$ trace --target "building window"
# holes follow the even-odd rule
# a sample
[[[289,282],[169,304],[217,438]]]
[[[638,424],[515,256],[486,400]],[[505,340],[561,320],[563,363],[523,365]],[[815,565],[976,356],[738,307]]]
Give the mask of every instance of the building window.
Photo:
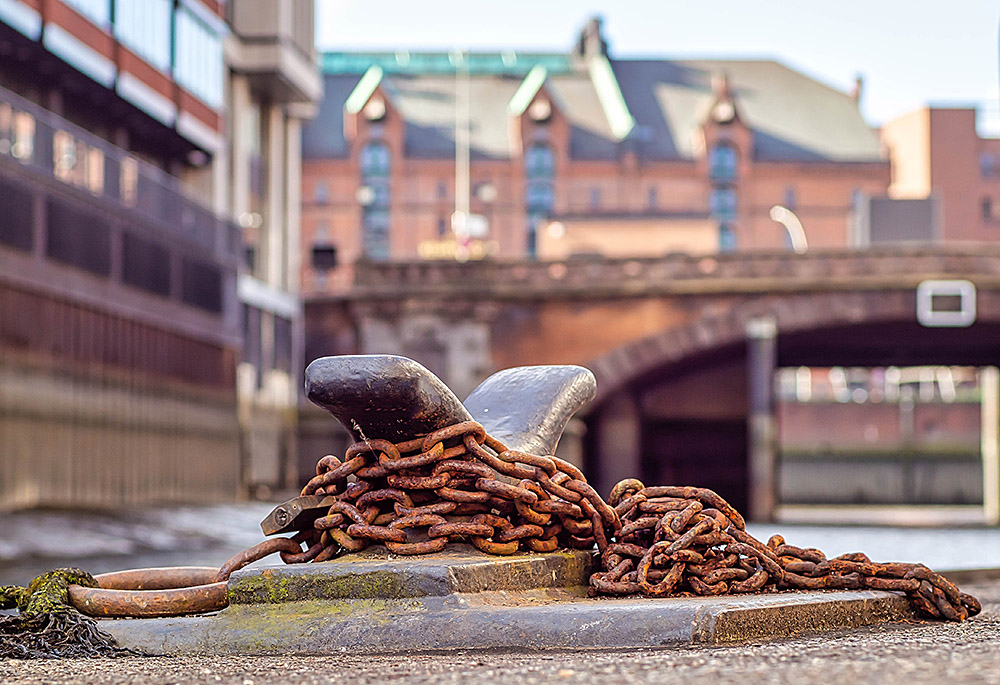
[[[366,257],[376,260],[384,260],[389,258],[389,232],[390,218],[389,209],[391,197],[388,182],[391,166],[391,158],[388,146],[381,141],[371,141],[363,147],[360,154],[360,160],[362,188],[366,191],[362,200],[363,207],[362,228],[362,247]]]
[[[992,199],[988,197],[984,197],[981,201],[981,208],[982,218],[985,220],[989,220],[993,219],[993,206]]]
[[[95,24],[103,28],[110,26],[111,12],[111,4],[110,0],[65,0],[66,4],[72,7]]]
[[[315,182],[314,189],[314,200],[317,205],[325,205],[329,203],[329,187],[326,181],[319,180]]]
[[[390,155],[389,150],[386,144],[381,142],[370,142],[362,148],[360,158],[361,173],[363,177],[385,177],[389,175],[390,169]]]
[[[174,4],[172,0],[116,0],[114,7],[114,32],[119,41],[142,57],[159,70],[165,72],[170,69],[171,59],[171,15]]]
[[[783,206],[791,210],[795,210],[797,203],[797,194],[794,186],[787,186],[784,192]]]
[[[363,230],[362,241],[364,253],[368,258],[375,260],[385,260],[389,258],[389,212],[385,209],[374,207],[367,207],[363,213]]]
[[[589,194],[589,205],[590,209],[596,209],[600,208],[601,204],[601,189],[596,187],[590,189]]]
[[[720,143],[709,150],[709,170],[711,179],[715,181],[731,181],[735,180],[737,172],[737,153],[735,147],[728,143]]]
[[[439,182],[437,185],[437,195],[438,199],[443,200],[447,199],[447,185],[443,182]]]
[[[709,205],[710,213],[715,218],[724,221],[731,221],[736,218],[737,202],[736,193],[734,189],[730,187],[715,187],[710,190]]]
[[[529,213],[542,213],[547,214],[551,213],[554,202],[554,192],[551,184],[543,182],[533,182],[528,185],[526,196],[526,206]]]
[[[287,374],[292,373],[293,344],[292,325],[292,320],[276,315],[275,315],[273,325],[274,355],[274,363],[273,368]]]
[[[437,234],[439,238],[443,238],[447,233],[447,223],[444,217],[438,219],[437,226]]]
[[[981,175],[984,177],[995,177],[1000,176],[1000,155],[984,152],[979,156]]]
[[[525,166],[526,174],[529,179],[542,178],[550,178],[554,175],[555,165],[554,154],[549,146],[541,144],[533,144],[527,151],[525,155]]]
[[[211,27],[183,5],[179,5],[175,16],[174,75],[177,82],[191,93],[213,108],[220,109],[223,104],[223,64],[222,39]]]
[[[650,186],[647,191],[647,203],[648,209],[653,210],[657,209],[658,205],[658,192],[656,186]]]
[[[312,249],[312,268],[318,270],[329,270],[338,267],[338,254],[336,246],[328,243],[314,245]]]
[[[735,250],[737,246],[737,242],[736,235],[733,229],[729,224],[724,223],[719,225],[719,252],[731,252]]]

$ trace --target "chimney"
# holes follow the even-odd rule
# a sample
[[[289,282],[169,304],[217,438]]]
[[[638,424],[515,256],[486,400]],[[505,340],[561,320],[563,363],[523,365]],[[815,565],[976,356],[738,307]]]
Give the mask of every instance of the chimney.
[[[855,78],[855,82],[850,94],[855,103],[859,104],[863,93],[864,80],[862,75],[858,74]]]
[[[608,52],[608,45],[603,36],[603,19],[598,15],[591,18],[583,28],[580,33],[575,50],[577,56],[585,59],[601,55],[606,56]]]

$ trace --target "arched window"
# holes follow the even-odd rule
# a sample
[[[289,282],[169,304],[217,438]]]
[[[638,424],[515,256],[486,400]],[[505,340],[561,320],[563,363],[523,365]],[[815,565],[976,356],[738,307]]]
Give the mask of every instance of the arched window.
[[[360,166],[362,176],[367,178],[374,177],[385,177],[389,175],[390,169],[390,155],[389,150],[386,144],[381,142],[369,142],[361,151],[360,158]]]
[[[549,146],[541,144],[534,144],[526,150],[525,159],[525,166],[526,174],[529,179],[542,178],[551,178],[554,174],[555,166],[554,154]]]
[[[709,164],[710,178],[714,181],[731,181],[735,180],[737,173],[737,152],[734,146],[728,143],[720,143],[710,149],[708,160]]]

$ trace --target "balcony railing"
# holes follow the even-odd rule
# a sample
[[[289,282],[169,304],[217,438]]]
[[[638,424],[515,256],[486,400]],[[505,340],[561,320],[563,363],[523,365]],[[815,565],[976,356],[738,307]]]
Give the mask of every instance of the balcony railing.
[[[170,234],[207,249],[218,258],[227,259],[235,257],[240,253],[241,235],[237,225],[188,196],[180,180],[14,93],[0,88],[0,156],[15,160],[27,170],[55,179],[140,216]]]

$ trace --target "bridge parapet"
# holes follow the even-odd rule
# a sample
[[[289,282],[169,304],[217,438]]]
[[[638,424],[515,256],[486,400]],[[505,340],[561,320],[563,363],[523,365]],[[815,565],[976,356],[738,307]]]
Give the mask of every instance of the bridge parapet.
[[[910,288],[926,278],[966,278],[983,287],[1000,287],[1000,246],[979,244],[955,246],[898,246],[856,250],[816,250],[803,255],[783,252],[742,252],[707,256],[669,255],[658,258],[612,259],[595,256],[577,257],[562,261],[515,260],[488,260],[462,263],[441,261],[359,262],[355,268],[355,283],[348,297],[396,297],[401,294],[425,296],[455,294],[466,298],[480,296],[505,299],[582,295],[690,294],[732,292],[769,292],[795,290],[842,290]]]

